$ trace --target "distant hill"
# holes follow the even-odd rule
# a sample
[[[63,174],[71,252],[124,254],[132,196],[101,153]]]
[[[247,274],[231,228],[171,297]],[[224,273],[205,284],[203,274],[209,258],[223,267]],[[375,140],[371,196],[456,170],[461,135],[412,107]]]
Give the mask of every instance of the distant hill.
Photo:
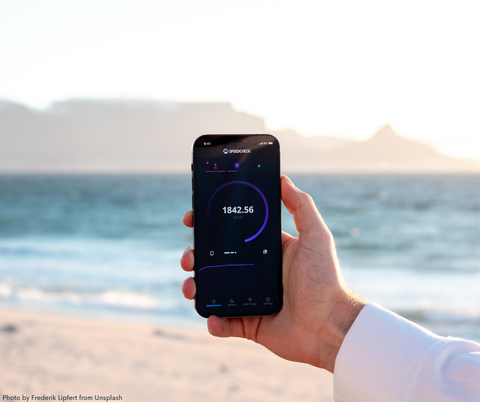
[[[53,104],[45,110],[37,110],[12,102],[0,101],[0,172],[134,172],[189,171],[191,142],[199,135],[206,133],[270,133],[261,117],[236,111],[229,103],[186,103],[143,100],[70,100]],[[443,156],[428,146],[397,136],[389,126],[385,126],[369,140],[362,142],[326,136],[306,137],[290,129],[272,132],[281,141],[283,171],[441,171],[457,171],[478,169],[479,164]]]
[[[267,133],[263,118],[235,111],[229,103],[179,103],[175,102],[108,100],[72,100],[53,104],[46,110],[39,111],[6,101],[0,103],[0,171],[113,171],[188,171],[190,167],[192,142],[198,136],[205,133]]]
[[[352,145],[357,143],[357,141],[336,137],[320,135],[314,136],[305,136],[300,134],[294,130],[289,129],[270,132],[279,139],[281,145],[282,159],[284,170],[300,170],[311,169],[311,166],[315,166],[319,160],[319,156],[348,145]],[[318,166],[313,169],[318,171]]]
[[[480,171],[480,163],[467,160],[454,158],[441,154],[428,145],[399,136],[389,125],[385,125],[372,136],[368,140],[349,145],[333,150],[327,154],[318,158],[317,162],[309,166],[304,163],[304,169],[314,167],[325,171],[385,172],[447,172]]]

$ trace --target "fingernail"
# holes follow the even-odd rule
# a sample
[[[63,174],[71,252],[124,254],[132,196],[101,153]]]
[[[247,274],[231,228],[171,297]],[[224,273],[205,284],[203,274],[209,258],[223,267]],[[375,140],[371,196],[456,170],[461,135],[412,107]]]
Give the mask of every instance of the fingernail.
[[[209,333],[213,335],[212,332],[212,331],[209,325],[208,320],[207,322],[207,328]]]

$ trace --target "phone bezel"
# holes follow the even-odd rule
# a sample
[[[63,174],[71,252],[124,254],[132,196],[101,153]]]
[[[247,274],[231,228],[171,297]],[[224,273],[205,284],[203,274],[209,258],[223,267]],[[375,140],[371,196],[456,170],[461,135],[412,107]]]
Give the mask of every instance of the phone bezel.
[[[281,152],[280,143],[276,137],[271,134],[263,133],[257,134],[205,134],[198,137],[192,142],[191,160],[192,182],[192,210],[195,211],[195,195],[194,191],[195,185],[195,167],[194,154],[197,143],[203,142],[208,138],[210,139],[215,138],[216,142],[220,139],[222,139],[222,146],[246,137],[254,137],[267,136],[273,138],[278,145],[278,173],[278,196],[279,210],[280,230],[278,234],[278,242],[280,253],[279,257],[281,261],[278,274],[279,276],[279,289],[278,289],[280,296],[278,305],[274,306],[274,308],[266,314],[252,314],[248,315],[242,314],[234,314],[230,315],[214,314],[215,315],[226,318],[235,317],[249,317],[272,316],[278,313],[281,309],[283,305],[283,272],[282,249],[281,211]],[[196,296],[194,300],[195,305],[195,309],[200,316],[207,318],[214,313],[202,308],[197,304]],[[196,247],[196,238],[195,231],[199,229],[195,225],[195,212],[193,213],[194,233],[194,251]],[[194,280],[196,277],[196,272],[194,269]]]

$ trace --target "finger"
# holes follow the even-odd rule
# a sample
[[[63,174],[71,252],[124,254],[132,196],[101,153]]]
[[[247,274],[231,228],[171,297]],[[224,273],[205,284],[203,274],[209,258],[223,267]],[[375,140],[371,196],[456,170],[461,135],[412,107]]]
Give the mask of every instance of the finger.
[[[297,231],[300,233],[317,229],[324,229],[325,225],[316,207],[312,198],[308,194],[303,192],[296,187],[294,185],[288,177],[282,175],[281,184],[282,199],[286,208],[293,216]]]
[[[194,267],[194,255],[193,246],[192,248],[191,246],[186,248],[181,258],[181,259],[180,263],[183,270],[188,272],[193,271]]]
[[[207,321],[207,326],[209,331],[213,336],[220,337],[238,337],[245,338],[245,333],[242,318],[220,318],[216,316],[210,316]]]
[[[286,245],[290,241],[295,239],[295,237],[286,232],[283,232],[282,230],[282,247]]]
[[[196,291],[196,285],[194,279],[191,277],[186,279],[182,285],[182,292],[185,298],[191,300],[195,297]]]
[[[193,210],[191,210],[186,212],[183,218],[183,222],[185,226],[192,228],[193,228]]]

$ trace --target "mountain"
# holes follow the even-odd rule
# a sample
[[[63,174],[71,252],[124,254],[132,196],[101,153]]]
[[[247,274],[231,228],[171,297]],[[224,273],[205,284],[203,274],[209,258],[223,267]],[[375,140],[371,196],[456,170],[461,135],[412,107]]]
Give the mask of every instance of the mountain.
[[[313,163],[304,164],[302,169],[309,169],[314,167],[323,171],[383,172],[459,172],[480,171],[480,164],[476,162],[467,160],[454,158],[441,154],[431,147],[425,144],[405,138],[397,134],[389,125],[385,125],[372,136],[368,140],[349,145],[333,150],[327,154],[320,157]]]
[[[17,103],[0,100],[0,172],[185,172],[189,171],[191,158],[191,144],[196,137],[205,133],[265,133],[269,132],[262,117],[236,111],[229,103],[187,103],[144,100],[69,100],[55,103],[43,110],[35,110]],[[465,171],[478,170],[479,164],[442,155],[426,145],[401,137],[386,125],[371,138],[362,142],[326,136],[304,136],[291,129],[271,132],[281,140],[283,171],[329,172],[336,171]]]
[[[184,103],[135,100],[70,100],[57,103],[42,111],[31,109],[19,104],[4,101],[0,103],[0,171],[57,172],[126,172],[159,171],[189,171],[191,162],[191,146],[194,139],[203,133],[267,133],[263,119],[246,113],[236,112],[229,103]]]
[[[290,170],[302,170],[302,166],[306,163],[308,165],[315,165],[319,156],[339,148],[357,143],[357,141],[336,137],[332,137],[323,135],[309,136],[302,135],[292,129],[274,131],[270,132],[277,137],[281,145],[282,159],[282,163],[285,169]],[[318,171],[318,168],[313,169]]]

